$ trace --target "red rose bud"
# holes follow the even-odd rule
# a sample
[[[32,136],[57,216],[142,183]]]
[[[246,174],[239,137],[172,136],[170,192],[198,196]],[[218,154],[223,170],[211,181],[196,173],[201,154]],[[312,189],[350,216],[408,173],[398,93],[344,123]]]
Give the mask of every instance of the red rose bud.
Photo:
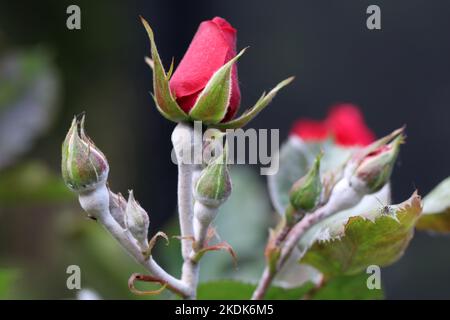
[[[153,70],[154,99],[158,110],[164,117],[175,122],[198,120],[220,129],[237,128],[243,127],[270,103],[279,90],[291,82],[294,78],[289,78],[281,82],[267,94],[263,95],[254,106],[237,119],[231,120],[236,113],[240,103],[240,91],[238,82],[237,67],[235,63],[245,50],[236,54],[236,30],[223,18],[218,17],[201,23],[185,55],[171,78],[172,64],[167,74],[164,69],[155,44],[153,32],[148,23],[142,17],[141,19],[148,34],[151,44],[151,51],[152,59],[147,59],[147,63]]]
[[[370,193],[378,192],[390,179],[393,169],[396,160],[399,152],[400,146],[404,142],[405,138],[403,134],[403,128],[395,131],[391,134],[375,142],[356,154],[354,158],[351,160],[349,168],[354,171],[350,179],[351,185],[355,188],[363,188]]]
[[[316,158],[315,162],[306,175],[295,182],[290,192],[290,203],[292,208],[288,208],[286,213],[288,222],[294,220],[289,215],[293,214],[300,215],[299,218],[306,212],[313,210],[319,202],[322,191],[322,185],[320,175],[320,161],[323,154],[319,154]],[[295,209],[295,214],[292,209]]]
[[[373,141],[375,136],[365,123],[362,115],[359,109],[355,105],[349,104],[340,104],[331,108],[326,119],[322,121],[307,119],[301,119],[294,123],[291,131],[291,135],[299,137],[305,141],[319,142],[329,138],[333,138],[336,144],[345,147],[358,146],[365,146],[369,144]]]
[[[175,95],[176,99],[180,106],[188,114],[193,107],[199,95],[203,90],[215,72],[219,70],[224,64],[236,56],[236,36],[237,32],[224,18],[216,17],[211,20],[205,21],[201,23],[188,49],[173,75],[170,81],[170,88]],[[230,119],[235,115],[240,103],[241,96],[238,82],[237,65],[233,64],[231,74],[231,93],[226,114],[223,120],[226,121]]]
[[[67,186],[74,191],[79,192],[94,190],[99,186],[105,184],[107,180],[109,170],[109,166],[106,158],[102,152],[98,149],[86,134],[84,130],[84,125],[85,117],[83,116],[80,120],[75,117],[62,146],[62,161],[61,166],[63,179]]]

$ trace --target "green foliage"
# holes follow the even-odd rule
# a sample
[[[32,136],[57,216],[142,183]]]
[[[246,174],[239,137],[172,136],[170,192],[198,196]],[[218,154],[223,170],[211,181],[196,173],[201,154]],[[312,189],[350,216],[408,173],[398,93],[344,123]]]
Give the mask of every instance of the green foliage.
[[[450,232],[450,177],[448,177],[435,187],[424,199],[423,213],[416,226],[418,230],[431,231],[445,233]]]
[[[198,288],[198,299],[209,300],[249,300],[254,292],[256,285],[234,280],[220,280],[216,281],[212,281],[200,284]],[[314,287],[311,283],[308,283],[298,288],[286,289],[273,286],[268,290],[265,298],[269,300],[285,300],[298,299],[303,296]]]
[[[50,171],[45,165],[39,162],[29,162],[17,166],[5,171],[0,172],[0,206],[31,205],[54,202],[64,201],[70,199],[74,199],[74,195],[68,190],[59,176]]]
[[[383,299],[383,291],[379,289],[368,290],[367,284],[368,274],[362,273],[350,276],[340,276],[329,280],[322,286],[316,288],[310,281],[298,287],[292,288],[284,288],[275,286],[271,286],[265,295],[265,299],[270,300],[297,300],[302,299],[325,300],[349,300],[353,299],[364,300],[372,300]],[[209,300],[249,300],[257,286],[250,283],[233,280],[217,280],[201,283],[198,287],[198,299]]]
[[[363,273],[355,275],[347,276],[341,276],[330,279],[325,285],[311,295],[311,298],[315,300],[374,300],[383,299],[384,295],[382,289],[368,289],[367,284],[367,279],[370,275]]]
[[[0,269],[0,299],[6,299],[10,298],[11,294],[11,291],[15,282],[19,276],[19,272],[17,270],[13,269]]]
[[[400,258],[412,238],[415,224],[421,213],[421,203],[420,198],[416,193],[411,198],[399,205],[378,209],[363,215],[355,213],[350,219],[343,221],[337,221],[335,226],[329,230],[328,238],[321,237],[317,239],[300,262],[314,266],[328,277],[340,275],[352,275],[360,273],[370,265],[386,266],[392,264]]]

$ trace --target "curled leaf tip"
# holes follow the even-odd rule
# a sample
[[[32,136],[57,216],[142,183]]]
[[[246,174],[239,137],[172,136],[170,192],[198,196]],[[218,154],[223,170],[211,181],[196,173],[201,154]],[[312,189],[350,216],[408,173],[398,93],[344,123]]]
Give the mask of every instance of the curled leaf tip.
[[[157,295],[161,293],[165,290],[168,285],[166,282],[158,278],[148,275],[144,275],[136,273],[135,273],[130,276],[130,277],[128,281],[128,286],[130,291],[135,294],[138,295]],[[135,282],[137,281],[148,282],[161,284],[161,288],[154,290],[144,291],[140,290],[135,287]]]

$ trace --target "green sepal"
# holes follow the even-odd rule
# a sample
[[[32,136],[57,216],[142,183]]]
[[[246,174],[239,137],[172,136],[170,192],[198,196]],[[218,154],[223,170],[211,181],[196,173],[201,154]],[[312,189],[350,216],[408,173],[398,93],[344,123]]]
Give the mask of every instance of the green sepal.
[[[170,90],[169,81],[173,68],[173,60],[167,76],[166,74],[159,55],[154,39],[153,31],[147,21],[141,17],[141,20],[148,34],[151,44],[151,53],[153,64],[153,75],[154,99],[158,110],[166,119],[176,122],[185,121],[189,119],[189,116],[179,107]]]
[[[213,75],[205,87],[200,94],[195,104],[189,114],[192,119],[201,121],[207,124],[215,124],[220,122],[225,117],[229,103],[231,94],[232,80],[231,78],[233,65],[245,51],[247,49],[242,49],[239,54],[225,64],[218,70]]]
[[[230,121],[223,123],[219,123],[211,126],[222,130],[227,129],[235,129],[244,127],[246,125],[262,111],[272,100],[281,89],[293,81],[295,77],[290,77],[277,84],[267,95],[263,93],[259,100],[255,104],[254,106],[246,111],[239,117]]]

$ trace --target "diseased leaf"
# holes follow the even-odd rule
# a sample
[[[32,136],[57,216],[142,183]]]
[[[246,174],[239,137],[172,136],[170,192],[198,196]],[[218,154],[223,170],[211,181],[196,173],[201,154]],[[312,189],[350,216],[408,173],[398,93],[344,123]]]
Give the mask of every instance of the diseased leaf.
[[[402,255],[413,235],[415,224],[422,211],[420,196],[414,193],[411,198],[400,204],[375,209],[368,213],[356,215],[343,221],[336,221],[331,225],[326,234],[317,234],[315,242],[299,262],[311,265],[319,270],[327,277],[342,275],[352,275],[360,273],[370,265],[387,266],[397,261]]]
[[[357,275],[345,276],[341,276],[330,279],[324,286],[312,293],[310,299],[317,300],[379,300],[384,298],[383,289],[369,289],[367,285],[367,280],[370,274],[362,273]]]
[[[426,196],[424,198],[423,214],[418,221],[416,227],[418,230],[431,231],[445,233],[450,232],[450,177],[448,177],[439,184]]]
[[[198,299],[209,300],[249,300],[256,288],[256,285],[234,280],[219,280],[201,283],[198,288]],[[298,288],[286,289],[272,286],[272,287],[268,289],[265,299],[270,300],[297,300],[304,296],[307,292],[313,288],[312,283],[308,283]]]

